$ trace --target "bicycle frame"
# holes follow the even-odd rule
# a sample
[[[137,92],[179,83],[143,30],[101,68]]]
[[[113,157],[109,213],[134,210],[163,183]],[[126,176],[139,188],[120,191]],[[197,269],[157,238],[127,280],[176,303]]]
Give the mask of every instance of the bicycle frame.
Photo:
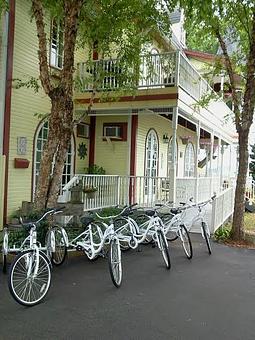
[[[127,221],[127,225],[121,227],[122,229],[128,225],[132,234],[132,236],[120,235],[118,234],[119,239],[124,241],[128,241],[129,242],[129,246],[134,249],[139,245],[137,244],[143,243],[148,235],[152,236],[153,239],[158,241],[157,231],[164,228],[162,228],[162,223],[161,219],[157,216],[148,216],[149,220],[143,223],[142,225],[138,226],[137,222],[132,218],[129,216],[125,217],[122,218]],[[143,229],[145,226],[146,230],[142,233],[137,233],[137,231]],[[136,241],[135,242],[134,246],[130,241],[132,240]]]

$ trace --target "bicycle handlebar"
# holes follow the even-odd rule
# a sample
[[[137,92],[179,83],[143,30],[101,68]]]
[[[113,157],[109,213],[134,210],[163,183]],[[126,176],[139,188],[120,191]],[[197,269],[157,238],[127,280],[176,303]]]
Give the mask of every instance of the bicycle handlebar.
[[[23,226],[28,226],[32,224],[35,225],[39,224],[46,216],[51,215],[58,214],[62,212],[65,207],[61,207],[57,208],[51,209],[45,212],[37,221],[23,222],[23,221],[22,217],[19,218],[20,222]]]
[[[116,215],[106,216],[102,216],[97,213],[97,212],[95,213],[97,217],[103,220],[112,219],[114,219],[120,216],[126,211],[127,207],[124,207],[124,208],[120,213]]]

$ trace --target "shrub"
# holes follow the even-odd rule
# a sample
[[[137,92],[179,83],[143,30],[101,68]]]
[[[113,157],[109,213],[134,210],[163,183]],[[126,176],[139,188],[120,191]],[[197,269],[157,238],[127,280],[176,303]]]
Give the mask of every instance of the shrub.
[[[86,167],[86,171],[88,174],[92,174],[105,175],[106,172],[104,168],[99,166],[95,164],[94,165],[90,165],[87,169]]]
[[[217,229],[214,234],[214,239],[219,242],[221,241],[225,241],[231,237],[231,226],[229,224],[225,224]]]

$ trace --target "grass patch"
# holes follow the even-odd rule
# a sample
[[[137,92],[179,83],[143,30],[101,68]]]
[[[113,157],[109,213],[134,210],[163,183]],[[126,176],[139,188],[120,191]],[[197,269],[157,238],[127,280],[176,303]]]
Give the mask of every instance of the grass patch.
[[[255,214],[253,213],[247,213],[247,211],[244,215],[244,226],[245,230],[250,231],[254,231],[255,233]]]

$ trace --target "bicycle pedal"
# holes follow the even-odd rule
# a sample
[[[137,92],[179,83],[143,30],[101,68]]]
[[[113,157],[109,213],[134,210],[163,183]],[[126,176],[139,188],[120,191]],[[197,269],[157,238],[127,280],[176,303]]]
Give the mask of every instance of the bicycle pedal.
[[[83,251],[83,250],[82,246],[78,245],[76,247],[77,252],[78,251]]]

